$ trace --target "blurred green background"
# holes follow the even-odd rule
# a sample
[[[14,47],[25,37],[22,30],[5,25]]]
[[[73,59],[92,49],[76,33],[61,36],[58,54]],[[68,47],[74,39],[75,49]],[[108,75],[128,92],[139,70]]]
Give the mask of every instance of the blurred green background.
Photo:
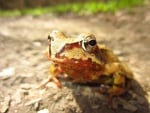
[[[115,12],[124,9],[129,9],[135,6],[143,5],[145,0],[0,0],[0,16],[17,16],[30,14],[33,15],[40,15],[48,13],[54,13],[59,14],[66,13],[70,12],[78,14],[95,14],[101,12]]]

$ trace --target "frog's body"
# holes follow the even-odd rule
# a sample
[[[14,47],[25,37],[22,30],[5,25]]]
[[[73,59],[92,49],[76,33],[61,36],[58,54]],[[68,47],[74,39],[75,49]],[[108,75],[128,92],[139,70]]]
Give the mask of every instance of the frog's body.
[[[103,87],[100,89],[104,89],[103,93],[107,93],[112,96],[116,95],[120,95],[124,93],[128,87],[129,84],[133,77],[133,74],[125,64],[119,61],[119,59],[115,56],[111,50],[102,45],[96,43],[96,40],[94,35],[88,33],[79,35],[77,38],[69,38],[65,36],[62,32],[58,31],[53,31],[49,36],[49,46],[47,50],[47,53],[48,57],[52,63],[49,70],[50,74],[50,78],[48,80],[44,85],[48,83],[49,81],[53,81],[59,86],[57,87],[61,87],[61,84],[57,78],[59,77],[57,76],[62,76],[67,75],[66,77],[74,81],[72,82],[81,83],[85,83],[96,84]]]

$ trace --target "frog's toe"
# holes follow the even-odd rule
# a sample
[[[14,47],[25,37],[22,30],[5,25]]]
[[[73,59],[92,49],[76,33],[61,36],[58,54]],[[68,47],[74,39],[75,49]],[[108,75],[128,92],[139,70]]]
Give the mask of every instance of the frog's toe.
[[[55,83],[58,88],[62,88],[62,85],[60,81],[55,77],[49,77],[48,79],[41,84],[38,88],[42,89],[41,88],[43,89],[44,88],[46,87],[48,83],[53,82]]]
[[[55,77],[53,77],[52,80],[57,86],[58,88],[62,88],[62,85],[60,81]]]

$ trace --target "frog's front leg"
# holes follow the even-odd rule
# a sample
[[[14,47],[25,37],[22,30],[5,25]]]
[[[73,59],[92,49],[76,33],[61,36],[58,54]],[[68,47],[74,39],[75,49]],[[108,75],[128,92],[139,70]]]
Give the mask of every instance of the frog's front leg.
[[[49,76],[47,80],[43,82],[40,86],[40,88],[44,88],[49,82],[54,82],[57,86],[58,88],[62,88],[62,85],[58,78],[59,75],[62,74],[62,70],[61,69],[57,64],[53,63],[50,65],[49,72]]]

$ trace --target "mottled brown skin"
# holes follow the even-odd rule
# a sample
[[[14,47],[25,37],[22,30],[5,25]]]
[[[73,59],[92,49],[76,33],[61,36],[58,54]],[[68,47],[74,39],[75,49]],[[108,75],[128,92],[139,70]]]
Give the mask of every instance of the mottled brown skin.
[[[62,87],[61,83],[58,79],[60,76],[68,78],[74,82],[79,83],[87,84],[87,83],[100,85],[99,86],[101,92],[106,93],[110,95],[110,97],[115,96],[121,95],[122,94],[127,90],[131,80],[132,80],[133,76],[132,72],[130,70],[127,66],[127,65],[123,63],[114,55],[112,51],[103,45],[99,44],[96,44],[96,40],[94,35],[89,33],[82,34],[80,35],[76,38],[69,38],[59,31],[52,31],[50,35],[49,36],[49,46],[47,50],[47,55],[49,59],[52,63],[49,70],[50,74],[48,80],[41,86],[45,86],[48,82],[52,81],[56,83],[57,86],[61,88]]]

